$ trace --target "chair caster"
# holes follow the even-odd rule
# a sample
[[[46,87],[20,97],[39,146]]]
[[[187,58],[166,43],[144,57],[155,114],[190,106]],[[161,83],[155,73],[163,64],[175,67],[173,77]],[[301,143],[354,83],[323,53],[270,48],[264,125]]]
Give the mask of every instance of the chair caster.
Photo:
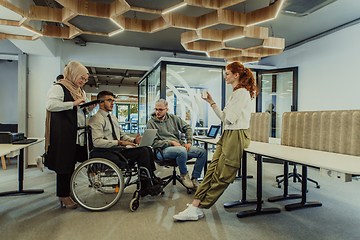
[[[192,189],[187,189],[187,194],[191,194],[192,193]]]
[[[278,185],[278,188],[281,188],[281,185]]]
[[[320,185],[317,185],[316,188],[320,189]]]
[[[163,191],[162,190],[161,195],[164,195],[166,193]]]
[[[130,210],[132,211],[136,211],[138,208],[140,204],[140,199],[134,198],[133,198],[130,203]]]

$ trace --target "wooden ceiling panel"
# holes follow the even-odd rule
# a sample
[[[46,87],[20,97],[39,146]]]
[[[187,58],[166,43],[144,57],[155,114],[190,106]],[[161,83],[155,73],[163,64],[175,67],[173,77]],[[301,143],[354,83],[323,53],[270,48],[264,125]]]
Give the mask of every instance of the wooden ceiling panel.
[[[27,39],[22,36],[18,38],[32,40],[43,36],[70,39],[82,34],[108,37],[123,31],[151,34],[170,28],[185,29],[181,36],[181,44],[187,51],[202,52],[212,57],[226,58],[226,60],[233,59],[239,54],[246,50],[247,56],[240,55],[246,61],[264,56],[273,55],[283,50],[285,45],[284,39],[276,38],[268,38],[268,28],[258,27],[253,25],[276,18],[285,0],[277,0],[266,7],[245,13],[238,11],[229,10],[233,6],[246,1],[244,0],[149,0],[145,1],[139,0],[90,1],[80,0],[54,0],[61,5],[55,7],[31,5],[29,12],[25,12],[6,1],[0,0],[0,5],[21,16],[21,21],[0,20],[0,25],[19,27],[23,27],[36,34]],[[37,21],[43,21],[51,23],[62,23],[68,26],[52,24],[43,24],[41,31],[28,25],[29,19]],[[1,34],[2,38],[15,37],[10,34]],[[268,50],[257,50],[255,49],[270,49]]]

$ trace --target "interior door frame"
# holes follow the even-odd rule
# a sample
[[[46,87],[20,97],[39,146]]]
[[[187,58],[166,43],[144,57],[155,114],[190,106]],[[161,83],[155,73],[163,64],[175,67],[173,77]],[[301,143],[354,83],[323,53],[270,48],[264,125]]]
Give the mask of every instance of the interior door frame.
[[[287,68],[281,68],[269,70],[259,69],[252,69],[252,71],[256,71],[257,82],[259,93],[256,99],[256,112],[262,112],[262,75],[265,74],[270,74],[286,72],[293,72],[293,83],[292,100],[291,111],[298,111],[298,67],[291,67]]]

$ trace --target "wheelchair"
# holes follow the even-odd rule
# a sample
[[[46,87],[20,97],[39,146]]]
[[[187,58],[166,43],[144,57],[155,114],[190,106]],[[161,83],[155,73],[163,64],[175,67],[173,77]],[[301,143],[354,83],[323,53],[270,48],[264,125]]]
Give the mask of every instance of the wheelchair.
[[[84,129],[84,136],[87,144],[88,154],[88,159],[79,165],[75,170],[71,178],[71,195],[78,204],[86,209],[94,211],[100,211],[108,209],[114,205],[120,198],[125,188],[136,183],[137,187],[129,206],[131,211],[137,210],[140,204],[140,186],[141,188],[140,178],[147,178],[152,187],[153,185],[148,169],[142,167],[138,167],[134,164],[129,163],[127,159],[120,153],[110,148],[93,148],[91,134],[91,129],[91,126],[81,127],[77,129]]]

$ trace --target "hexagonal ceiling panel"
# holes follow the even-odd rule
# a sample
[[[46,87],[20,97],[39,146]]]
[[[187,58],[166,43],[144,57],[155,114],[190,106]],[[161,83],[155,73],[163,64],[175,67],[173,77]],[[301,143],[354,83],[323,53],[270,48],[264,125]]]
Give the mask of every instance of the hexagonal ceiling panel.
[[[45,3],[41,5],[31,5],[28,13],[7,2],[0,1],[0,5],[21,16],[21,20],[7,21],[2,21],[0,25],[22,27],[33,33],[25,40],[34,40],[43,36],[70,39],[80,36],[86,41],[92,41],[129,46],[141,46],[145,48],[152,48],[154,42],[164,50],[172,50],[176,49],[203,53],[217,58],[234,59],[234,53],[229,54],[225,51],[218,51],[222,49],[238,50],[235,55],[243,60],[257,60],[261,57],[276,54],[280,54],[285,45],[284,39],[276,38],[269,38],[267,28],[253,26],[265,21],[269,21],[276,18],[285,0],[277,0],[267,5],[264,0],[137,0],[93,0],[89,1],[81,0],[54,0],[59,4],[53,4]],[[28,24],[30,20],[50,23],[38,25],[43,27],[39,29]],[[250,49],[255,50],[257,48],[276,49],[272,51],[266,50],[247,52],[242,51]],[[0,33],[2,38],[15,38],[5,33]],[[257,9],[254,4],[260,2],[265,6]],[[19,40],[25,37],[19,35]]]

